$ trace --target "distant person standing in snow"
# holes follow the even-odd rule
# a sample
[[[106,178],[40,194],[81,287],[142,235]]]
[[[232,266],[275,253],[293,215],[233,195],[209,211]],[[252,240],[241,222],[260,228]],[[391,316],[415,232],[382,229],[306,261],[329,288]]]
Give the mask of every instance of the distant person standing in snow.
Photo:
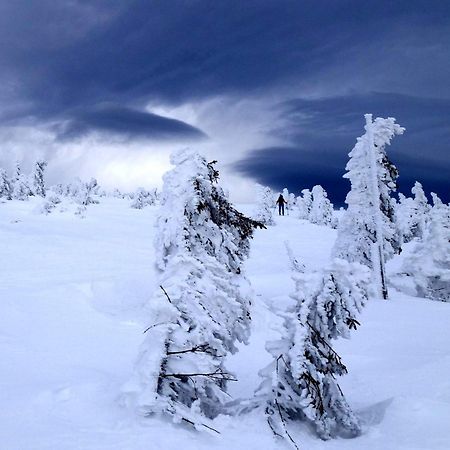
[[[281,193],[276,203],[278,204],[279,214],[284,216],[284,205],[287,204],[287,203],[284,198],[282,194]]]

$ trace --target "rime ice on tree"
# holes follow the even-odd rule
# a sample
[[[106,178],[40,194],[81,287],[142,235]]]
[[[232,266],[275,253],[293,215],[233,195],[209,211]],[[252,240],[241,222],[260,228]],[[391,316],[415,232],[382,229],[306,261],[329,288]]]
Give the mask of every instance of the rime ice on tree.
[[[305,420],[313,425],[321,438],[328,439],[337,435],[355,436],[360,433],[360,423],[347,403],[335,377],[348,373],[346,367],[332,347],[332,340],[341,337],[348,337],[350,331],[359,325],[357,318],[367,298],[367,289],[369,281],[369,269],[359,264],[336,259],[330,268],[321,272],[302,272],[302,265],[295,261],[291,261],[295,290],[292,296],[296,303],[284,314],[284,324],[281,340],[267,343],[267,349],[274,358],[274,362],[260,373],[264,380],[256,394],[257,398],[256,404],[267,401],[266,413],[269,426],[276,435],[286,436],[292,440],[286,426],[290,421]]]
[[[43,160],[38,160],[35,165],[35,169],[33,175],[33,190],[34,194],[41,197],[45,197],[46,193],[46,190],[44,176],[45,169],[47,165],[47,162]]]
[[[27,178],[24,174],[20,174],[14,183],[13,194],[13,198],[17,200],[25,201],[29,199],[30,193],[30,189]]]
[[[326,191],[319,185],[317,185],[312,188],[312,200],[309,213],[309,219],[312,223],[320,225],[326,225],[335,228],[337,224],[334,217],[333,212],[333,206],[328,197]]]
[[[299,218],[305,220],[309,220],[311,208],[312,208],[312,196],[311,192],[307,189],[305,189],[301,191],[302,196],[297,197],[296,204]]]
[[[423,241],[417,243],[413,251],[408,258],[405,258],[402,268],[402,272],[408,276],[411,277],[415,286],[417,295],[440,301],[450,302],[450,206],[444,205],[436,195],[432,193],[434,204],[429,215],[429,222],[427,230],[425,231]]]
[[[395,123],[395,118],[377,118],[372,122],[372,114],[366,114],[366,132],[362,137],[358,138],[355,146],[349,154],[350,159],[346,167],[347,173],[343,176],[351,181],[351,189],[346,198],[348,207],[341,220],[338,229],[338,238],[333,251],[335,256],[353,262],[358,262],[371,267],[376,278],[377,289],[384,299],[388,296],[385,276],[384,261],[400,251],[401,238],[396,226],[395,219],[393,201],[389,194],[396,189],[397,170],[387,157],[385,146],[389,145],[394,136],[404,133],[404,128]]]
[[[6,171],[4,169],[0,169],[0,198],[3,198],[7,200],[12,200],[13,188],[11,181],[8,176]]]
[[[255,216],[256,220],[266,225],[274,225],[275,223],[273,216],[274,205],[275,203],[274,194],[270,188],[262,186],[258,186],[257,209]]]
[[[148,328],[136,367],[135,378],[125,389],[143,414],[164,413],[171,415],[175,421],[183,420],[197,427],[207,427],[206,419],[214,417],[222,411],[222,405],[230,399],[226,393],[227,382],[234,379],[225,366],[225,356],[237,351],[236,342],[246,342],[249,337],[251,289],[242,272],[242,262],[248,255],[250,239],[255,228],[262,225],[244,216],[232,207],[217,182],[218,174],[213,165],[196,153],[184,151],[173,154],[170,161],[176,167],[165,175],[157,237],[155,244],[157,264],[160,274],[161,289],[155,295],[151,305],[154,323]]]
[[[415,238],[422,238],[424,235],[430,209],[429,205],[421,184],[416,181],[411,191],[415,197],[413,198],[405,197],[403,194],[399,194],[399,202],[396,207],[396,218],[398,226],[403,242],[407,243],[408,242]]]

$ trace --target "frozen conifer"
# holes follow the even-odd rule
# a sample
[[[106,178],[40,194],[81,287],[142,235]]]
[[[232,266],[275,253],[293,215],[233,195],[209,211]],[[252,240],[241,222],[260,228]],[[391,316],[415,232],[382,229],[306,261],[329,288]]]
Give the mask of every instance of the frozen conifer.
[[[347,373],[347,369],[332,346],[332,341],[340,337],[349,337],[349,332],[360,324],[357,319],[368,295],[369,270],[362,265],[335,259],[331,268],[320,272],[303,272],[301,263],[291,261],[291,266],[294,270],[293,279],[295,283],[295,290],[292,296],[295,303],[284,315],[284,326],[281,339],[267,344],[267,349],[274,358],[273,362],[260,373],[264,380],[256,394],[256,404],[266,401],[266,413],[268,422],[275,435],[291,437],[287,429],[290,422],[302,420],[312,424],[321,438],[326,439],[339,435],[356,436],[361,432],[360,423],[348,404],[337,382],[336,378]]]
[[[225,366],[226,356],[237,351],[236,342],[247,342],[249,334],[251,293],[248,282],[242,272],[242,263],[248,253],[250,240],[255,228],[262,225],[244,216],[233,208],[217,183],[219,172],[198,153],[183,151],[172,154],[171,161],[175,168],[165,175],[158,229],[155,245],[161,288],[155,294],[152,304],[154,324],[149,327],[137,362],[135,379],[125,389],[143,414],[164,413],[172,416],[175,421],[183,420],[201,428],[208,427],[207,420],[221,413],[223,404],[229,399],[226,393],[228,381],[235,379]]]
[[[94,196],[98,189],[98,184],[96,178],[91,178],[90,182],[83,182],[79,180],[71,186],[72,195],[76,203],[79,205],[75,213],[77,215],[83,218],[85,217],[85,213],[88,205],[93,204],[99,204],[98,200]]]
[[[27,178],[24,174],[20,174],[17,179],[16,179],[14,184],[13,195],[12,195],[14,199],[24,201],[28,200],[30,195],[30,189]]]
[[[450,302],[450,207],[442,203],[435,194],[433,194],[434,205],[429,215],[429,223],[427,229],[424,234],[423,240],[417,243],[412,253],[404,260],[402,268],[403,273],[412,278],[418,296],[426,297],[434,300]]]
[[[0,198],[3,198],[7,200],[11,200],[12,199],[13,191],[13,186],[10,179],[9,178],[6,171],[4,169],[0,169]]]
[[[283,197],[286,202],[286,204],[285,206],[287,215],[289,215],[290,211],[292,211],[294,206],[294,203],[291,204],[292,195],[289,192],[288,188],[286,187],[284,187],[282,193]],[[295,200],[295,196],[294,194],[294,198]]]
[[[328,199],[326,191],[319,185],[317,185],[312,188],[312,201],[309,216],[309,220],[314,224],[330,226],[335,228],[337,224],[333,214],[334,213],[333,206],[329,199]]]
[[[53,192],[51,192],[44,198],[43,202],[39,208],[39,212],[46,215],[50,214],[56,207],[58,205],[61,203],[61,199],[58,195]]]
[[[33,177],[33,190],[34,194],[41,197],[45,197],[46,193],[45,181],[44,176],[45,169],[47,165],[47,162],[43,160],[38,160],[35,165]]]
[[[350,159],[346,167],[347,173],[343,176],[351,181],[351,189],[346,198],[348,207],[339,223],[338,232],[338,238],[333,251],[335,256],[352,262],[358,262],[372,268],[376,281],[377,289],[384,299],[388,296],[384,265],[385,261],[400,251],[401,238],[396,225],[393,200],[390,193],[396,190],[397,169],[388,159],[385,148],[395,136],[403,133],[404,129],[395,123],[395,118],[377,118],[372,122],[372,114],[366,114],[366,132],[362,137],[358,138],[355,146],[349,154]]]
[[[155,204],[156,200],[156,190],[152,191],[148,191],[141,187],[136,190],[133,196],[133,200],[130,207],[137,209],[141,209],[146,206]]]
[[[412,233],[413,237],[422,238],[425,230],[428,219],[428,215],[430,211],[430,206],[423,190],[421,183],[416,181],[411,191],[414,196],[414,204],[412,214]]]
[[[266,225],[276,225],[273,217],[274,204],[275,206],[274,194],[270,188],[262,186],[258,186],[257,209],[255,216],[256,220]]]
[[[402,239],[402,243],[406,243],[412,240],[414,236],[413,232],[414,212],[414,199],[407,197],[400,193],[399,196],[399,200],[395,207],[396,211],[395,215],[398,229]]]
[[[403,194],[399,194],[399,202],[396,208],[396,217],[399,230],[404,242],[408,242],[415,238],[422,238],[427,224],[430,207],[424,192],[422,186],[419,182],[415,182],[415,184],[411,190],[415,198],[406,198]]]
[[[312,207],[312,193],[307,189],[305,189],[301,191],[302,196],[297,197],[296,204],[297,209],[299,218],[305,220],[309,220],[310,216],[310,212]]]
[[[18,181],[22,174],[22,170],[21,165],[19,161],[17,161],[15,162],[14,175],[14,181]]]

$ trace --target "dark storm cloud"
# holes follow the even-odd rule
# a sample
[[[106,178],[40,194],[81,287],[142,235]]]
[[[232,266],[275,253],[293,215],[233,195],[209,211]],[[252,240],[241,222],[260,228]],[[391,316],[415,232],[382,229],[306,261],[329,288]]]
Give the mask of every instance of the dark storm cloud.
[[[102,105],[100,107],[73,112],[71,115],[71,119],[59,127],[59,137],[63,139],[69,139],[83,136],[94,130],[104,132],[111,134],[119,134],[127,137],[156,139],[161,140],[172,139],[196,140],[207,137],[202,131],[181,121],[146,112],[138,111],[114,105]]]
[[[388,71],[395,79],[400,69],[416,65],[406,84],[414,84],[421,75],[431,72],[423,63],[430,52],[446,49],[447,43],[437,41],[437,36],[446,25],[445,18],[449,8],[447,2],[419,1],[398,2],[352,1],[234,1],[135,1],[125,2],[45,1],[3,0],[0,11],[0,58],[4,81],[3,95],[27,101],[20,106],[33,114],[57,114],[65,108],[106,101],[128,104],[141,103],[151,99],[177,103],[189,99],[233,92],[244,92],[271,87],[288,79],[326,78],[326,73],[334,66],[351,69],[360,63],[376,73],[383,59],[393,55],[400,60]],[[435,81],[449,94],[448,79],[450,61]],[[419,28],[422,32],[421,41],[414,38]],[[374,59],[370,65],[366,57]]]
[[[397,118],[398,123],[407,129],[403,135],[394,138],[391,145],[387,150],[390,158],[397,166],[400,172],[399,190],[408,193],[415,180],[421,181],[428,192],[435,191],[445,200],[449,202],[450,158],[450,100],[433,99],[383,93],[374,93],[365,95],[356,95],[314,100],[295,99],[280,105],[280,115],[283,125],[272,132],[289,144],[285,146],[264,148],[252,150],[247,157],[237,163],[235,167],[242,173],[256,179],[261,183],[280,189],[286,186],[297,192],[314,184],[322,184],[336,203],[342,203],[350,183],[342,178],[349,152],[356,142],[356,138],[364,133],[364,113],[372,113],[376,116]]]
[[[84,0],[0,0],[0,124],[34,123],[50,124],[60,130],[65,128],[65,138],[78,136],[93,130],[139,137],[171,136],[175,139],[202,137],[202,132],[185,124],[141,112],[147,104],[177,105],[218,95],[239,98],[254,96],[270,99],[313,95],[320,100],[297,100],[284,105],[273,131],[286,144],[287,150],[261,150],[238,165],[244,173],[279,186],[286,183],[294,166],[305,178],[317,171],[318,181],[329,187],[334,183],[344,191],[344,182],[339,178],[348,151],[362,131],[362,114],[369,111],[382,115],[395,115],[408,129],[407,134],[395,140],[392,150],[402,173],[402,185],[413,178],[430,180],[430,189],[441,187],[448,167],[444,157],[448,147],[448,129],[443,121],[449,118],[447,101],[450,97],[450,2],[435,0],[366,1],[354,0],[237,0],[233,1],[137,0],[131,1],[99,0],[95,2]],[[265,152],[279,168],[275,175],[267,168],[258,166],[257,159]],[[101,110],[104,104],[118,105],[116,110]],[[374,95],[373,91],[395,93]]]

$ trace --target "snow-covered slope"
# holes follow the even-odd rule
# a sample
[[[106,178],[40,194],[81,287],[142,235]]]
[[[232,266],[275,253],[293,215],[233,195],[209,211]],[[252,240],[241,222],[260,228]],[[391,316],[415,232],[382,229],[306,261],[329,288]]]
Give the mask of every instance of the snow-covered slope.
[[[259,449],[289,448],[288,442],[275,440],[260,411],[238,418],[220,417],[214,422],[221,435],[211,435],[153,418],[138,418],[120,402],[120,389],[130,376],[144,328],[153,321],[144,310],[154,288],[153,243],[155,208],[131,209],[127,200],[104,199],[100,205],[89,206],[85,220],[74,216],[72,211],[45,216],[34,213],[36,201],[0,203],[0,243],[2,264],[0,290],[0,450],[86,450]],[[373,300],[364,310],[361,327],[349,341],[341,341],[336,344],[350,373],[340,381],[346,397],[365,423],[363,436],[351,440],[340,439],[324,442],[318,439],[303,426],[292,424],[289,430],[302,449],[450,449],[450,305],[406,296],[391,290],[391,301]],[[258,384],[258,372],[270,359],[264,348],[265,341],[277,336],[280,319],[271,311],[282,310],[289,301],[289,293],[292,289],[284,241],[288,239],[293,249],[308,267],[317,268],[327,264],[336,231],[287,217],[276,217],[277,226],[256,233],[246,270],[255,290],[252,342],[230,359],[228,365],[240,379],[230,387],[234,397],[249,397]]]

